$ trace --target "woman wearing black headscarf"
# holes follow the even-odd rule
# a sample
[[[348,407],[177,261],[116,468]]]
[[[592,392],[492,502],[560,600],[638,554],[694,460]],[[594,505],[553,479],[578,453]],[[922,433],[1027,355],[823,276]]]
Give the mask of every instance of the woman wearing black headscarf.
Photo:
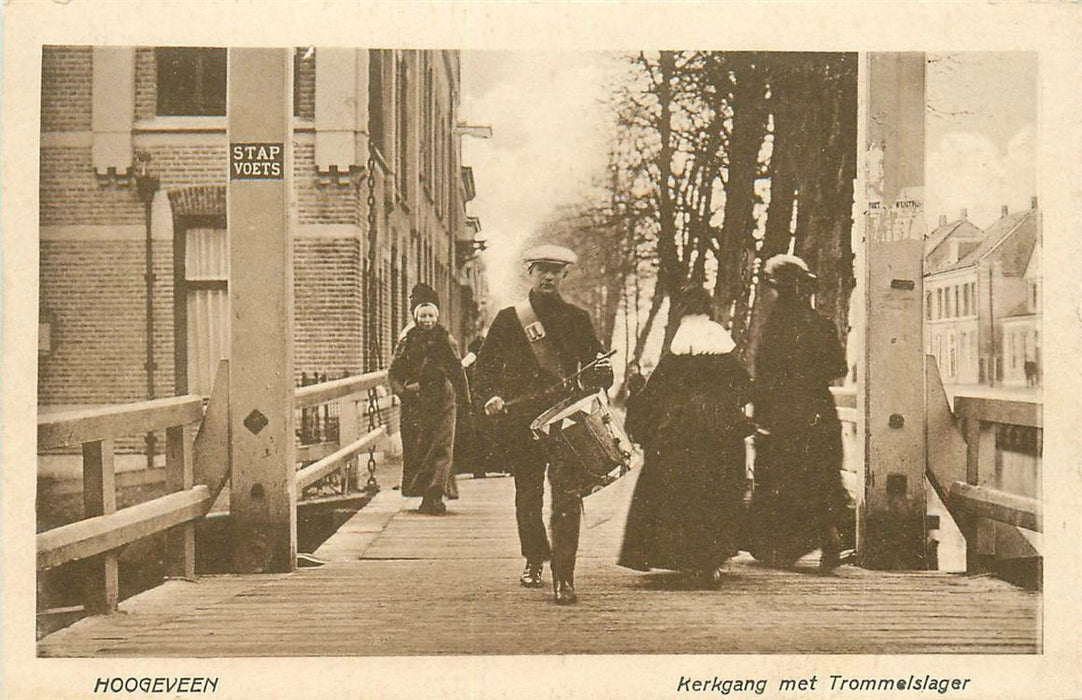
[[[446,329],[439,323],[438,296],[428,285],[418,284],[411,293],[414,322],[401,336],[389,372],[390,385],[402,403],[403,476],[402,491],[403,496],[423,496],[419,512],[434,515],[446,512],[443,497],[456,498],[457,494],[453,471],[456,418],[459,407],[469,407],[469,396],[465,377],[455,342]]]
[[[626,427],[631,438],[643,446],[646,458],[633,496],[618,565],[636,570],[667,569],[683,571],[709,585],[720,581],[720,567],[737,551],[740,534],[745,486],[745,438],[752,430],[742,410],[750,398],[748,374],[732,353],[734,343],[725,328],[711,320],[711,297],[702,287],[693,287],[681,297],[681,322],[669,348],[642,389],[629,397]]]
[[[764,267],[765,279],[774,296],[758,346],[756,358],[754,412],[756,421],[767,433],[757,445],[755,491],[752,507],[752,524],[749,549],[756,558],[780,566],[789,566],[802,556],[821,547],[820,571],[827,573],[839,564],[840,540],[837,527],[846,511],[847,497],[841,477],[842,459],[841,427],[829,387],[832,381],[847,374],[847,363],[833,324],[813,309],[810,300],[816,279],[802,259],[791,255],[777,255],[767,261]]]

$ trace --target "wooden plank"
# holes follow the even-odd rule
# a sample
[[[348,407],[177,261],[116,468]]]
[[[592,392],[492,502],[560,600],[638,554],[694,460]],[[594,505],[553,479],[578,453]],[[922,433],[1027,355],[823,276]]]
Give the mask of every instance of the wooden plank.
[[[96,516],[44,532],[37,535],[37,568],[41,570],[106,552],[136,540],[201,517],[208,511],[212,502],[207,486],[200,485],[188,490],[168,495],[105,515]]]
[[[300,409],[325,404],[356,394],[367,392],[371,388],[387,384],[387,370],[382,370],[353,377],[349,377],[299,388],[294,393],[294,409]]]
[[[83,444],[83,487],[84,517],[107,516],[116,511],[116,494],[114,452],[114,443],[111,437],[106,439]],[[116,553],[106,552],[89,566],[84,583],[85,591],[85,606],[90,613],[106,613],[115,611],[119,598],[118,558]]]
[[[975,486],[961,482],[956,482],[950,487],[949,497],[952,508],[957,508],[970,515],[993,520],[1042,533],[1042,522],[1040,505],[1037,500],[985,487]]]
[[[185,491],[194,487],[194,472],[193,447],[194,425],[168,427],[166,439],[166,453],[167,491],[171,493]],[[195,523],[190,521],[173,528],[168,532],[166,546],[167,576],[190,579],[195,579]]]
[[[107,438],[142,434],[178,425],[197,422],[202,418],[202,401],[200,397],[188,395],[122,405],[38,415],[38,449],[42,450],[96,441]]]
[[[229,360],[219,360],[210,399],[196,435],[193,447],[193,464],[195,483],[208,486],[212,498],[216,498],[223,488],[230,475],[231,460],[229,440]]]
[[[856,389],[852,387],[830,387],[835,403],[838,408],[848,408],[857,409],[857,400]]]
[[[296,482],[298,491],[342,467],[346,461],[366,449],[386,433],[386,426],[380,426],[357,440],[326,457],[296,473]]]
[[[461,499],[447,502],[451,513],[439,518],[413,513],[417,500],[384,490],[332,538],[331,563],[275,577],[210,576],[194,585],[174,580],[169,596],[157,588],[121,603],[122,616],[90,618],[41,640],[38,655],[109,657],[223,657],[598,654],[843,653],[926,654],[931,653],[1032,654],[1041,652],[1040,592],[1021,590],[997,579],[930,572],[871,571],[843,565],[834,577],[815,576],[815,556],[802,560],[795,571],[764,568],[744,554],[733,559],[718,590],[696,590],[675,572],[637,573],[616,567],[615,558],[626,519],[627,500],[586,501],[587,511],[611,510],[611,518],[596,528],[583,531],[578,569],[580,604],[570,609],[553,606],[551,589],[527,590],[517,584],[521,563],[516,544],[512,479],[460,480]],[[423,539],[424,559],[395,558],[413,547]],[[356,559],[379,549],[391,556],[386,559]]]
[[[955,413],[963,418],[1003,424],[1017,425],[1040,428],[1043,426],[1042,403],[1026,401],[962,396],[956,396],[955,401]]]

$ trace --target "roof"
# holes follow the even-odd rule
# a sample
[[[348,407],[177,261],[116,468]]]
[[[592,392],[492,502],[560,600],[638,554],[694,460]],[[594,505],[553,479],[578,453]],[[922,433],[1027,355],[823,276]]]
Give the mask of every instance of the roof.
[[[1035,209],[1029,209],[1002,217],[987,229],[981,242],[975,249],[956,262],[938,265],[927,271],[926,274],[936,274],[966,268],[976,265],[991,255],[996,254],[996,259],[1002,262],[1004,274],[1023,274],[1029,261],[1030,254],[1039,234],[1039,212]]]
[[[966,219],[959,219],[938,227],[929,233],[925,239],[924,255],[927,257],[952,236],[971,238],[980,238],[982,234],[981,230]]]

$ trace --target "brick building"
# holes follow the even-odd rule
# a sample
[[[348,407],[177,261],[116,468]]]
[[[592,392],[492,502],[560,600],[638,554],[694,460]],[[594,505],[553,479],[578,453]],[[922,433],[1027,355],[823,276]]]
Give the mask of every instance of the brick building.
[[[1040,362],[1040,268],[1041,215],[1034,196],[1030,209],[1011,213],[1003,206],[1000,219],[983,231],[963,219],[949,223],[941,219],[940,224],[926,239],[924,286],[926,351],[935,356],[944,382],[952,384],[1024,385],[1038,383]],[[1030,377],[1025,374],[1029,362]]]
[[[226,100],[227,49],[213,48],[45,47],[42,57],[40,178],[40,313],[38,403],[46,409],[127,402],[186,393],[208,393],[217,358],[228,356],[229,266],[225,210],[228,170]],[[475,238],[480,225],[465,210],[474,193],[472,173],[462,165],[457,113],[461,80],[458,52],[308,48],[294,51],[293,191],[295,366],[297,374],[351,375],[387,366],[396,334],[408,321],[408,290],[421,280],[434,286],[443,300],[444,320],[464,345],[479,329],[485,288]]]

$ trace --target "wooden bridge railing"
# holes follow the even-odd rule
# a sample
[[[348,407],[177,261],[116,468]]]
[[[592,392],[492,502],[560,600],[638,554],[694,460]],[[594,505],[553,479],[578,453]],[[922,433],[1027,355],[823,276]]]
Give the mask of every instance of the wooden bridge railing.
[[[997,449],[997,433],[1019,427],[1040,432],[1043,428],[1041,403],[991,398],[959,396],[955,401],[955,412],[960,422],[966,445],[965,481],[956,480],[949,487],[946,503],[956,517],[967,541],[967,569],[973,571],[981,569],[983,558],[993,555],[999,558],[1019,557],[1038,554],[1014,528],[1038,532],[1043,530],[1040,503],[1035,493],[1019,493],[1009,490],[1008,477],[1004,470],[1003,451]],[[1033,446],[1036,456],[1032,484],[1040,484],[1040,439]]]
[[[380,397],[380,387],[387,387],[387,370],[383,370],[358,376],[345,378],[302,387],[295,391],[294,409],[300,410],[333,404],[337,406],[338,426],[338,443],[328,442],[300,447],[297,461],[308,464],[297,471],[296,480],[298,493],[322,479],[336,473],[340,475],[339,486],[342,495],[348,494],[353,483],[358,455],[368,450],[368,476],[365,490],[371,493],[379,489],[374,473],[374,452],[376,444],[389,433],[389,420],[380,419],[394,403],[390,394]],[[362,432],[362,425],[366,425],[368,429]]]
[[[85,606],[88,612],[110,612],[116,609],[119,594],[118,557],[121,547],[142,538],[167,530],[167,572],[169,576],[194,578],[195,562],[194,523],[210,509],[214,497],[207,485],[195,485],[193,463],[194,429],[203,417],[202,397],[190,395],[109,407],[38,416],[38,451],[73,445],[82,445],[84,519],[37,534],[37,570],[45,570],[76,560],[93,559],[86,580]],[[114,459],[114,439],[129,435],[140,435],[164,429],[166,433],[166,483],[169,494],[117,511]]]

